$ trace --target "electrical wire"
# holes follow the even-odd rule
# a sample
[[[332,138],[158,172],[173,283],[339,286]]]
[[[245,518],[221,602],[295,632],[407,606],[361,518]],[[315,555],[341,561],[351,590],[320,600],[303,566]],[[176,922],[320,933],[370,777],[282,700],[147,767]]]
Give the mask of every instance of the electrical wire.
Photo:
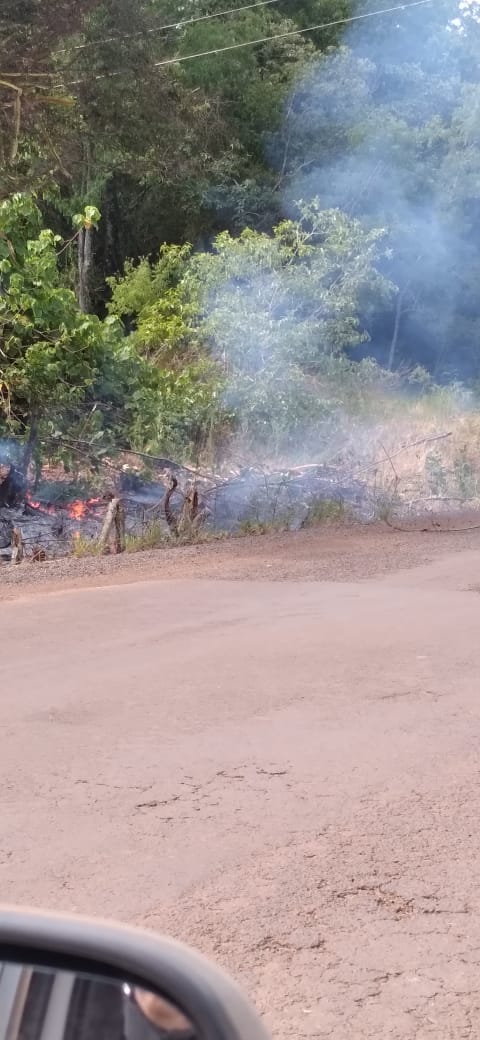
[[[180,63],[185,61],[256,45],[320,30],[376,16],[405,10],[409,8],[418,7],[432,2],[432,0],[413,0],[413,2],[397,5],[392,7],[334,20],[324,23],[256,39],[251,41],[247,41],[205,51],[163,60],[155,63],[153,67],[162,67],[168,65]]]
[[[182,63],[187,61],[232,51],[305,34],[305,33],[317,31],[379,16],[422,6],[433,2],[433,0],[413,0],[413,2],[400,4],[393,6],[310,26],[263,37],[253,40],[241,42],[190,54],[161,60],[153,64],[150,68],[158,68]],[[89,83],[92,79],[99,80],[121,76],[126,73],[122,70],[110,73],[103,73],[90,78]],[[63,86],[77,86],[88,81],[79,79],[65,84]],[[56,86],[61,87],[62,83]]]
[[[62,48],[56,53],[66,53],[70,50],[79,51],[102,45],[106,43],[115,42],[168,31],[178,29],[198,23],[235,14],[280,2],[277,0],[255,0],[257,1],[243,6],[222,11],[193,17],[188,19],[179,20],[175,22],[130,33],[114,35],[96,40],[92,40],[82,44],[75,45],[70,48]]]

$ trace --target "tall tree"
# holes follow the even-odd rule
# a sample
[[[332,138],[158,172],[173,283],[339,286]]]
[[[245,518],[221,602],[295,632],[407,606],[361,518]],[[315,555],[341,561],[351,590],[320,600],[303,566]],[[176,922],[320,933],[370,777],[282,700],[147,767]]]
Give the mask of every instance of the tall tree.
[[[58,269],[56,250],[60,244],[53,232],[42,228],[41,213],[29,196],[15,195],[0,204],[0,432],[18,435],[25,443],[24,465],[26,469],[45,439],[55,440],[63,433],[72,432],[79,421],[87,444],[91,436],[97,442],[102,435],[104,415],[111,415],[117,401],[124,397],[130,371],[118,325],[113,321],[102,324],[97,317],[87,317],[79,310],[73,293],[61,285]]]
[[[62,117],[57,114],[73,106],[73,101],[59,85],[53,55],[64,38],[77,30],[95,0],[79,0],[73,5],[67,0],[48,5],[40,0],[4,0],[0,13],[0,197],[21,187],[47,183],[53,169],[62,169],[61,138]]]

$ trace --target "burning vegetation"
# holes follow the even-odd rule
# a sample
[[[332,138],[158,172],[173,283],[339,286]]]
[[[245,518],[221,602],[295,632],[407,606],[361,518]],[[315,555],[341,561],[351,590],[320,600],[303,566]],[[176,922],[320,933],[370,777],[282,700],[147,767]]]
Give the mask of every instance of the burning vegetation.
[[[480,499],[479,341],[477,277],[480,254],[478,190],[479,139],[478,4],[420,1],[375,12],[368,5],[323,27],[312,25],[311,0],[248,5],[228,14],[213,0],[209,15],[185,20],[181,3],[173,34],[154,33],[152,2],[104,4],[99,0],[82,0],[64,19],[52,18],[48,5],[7,2],[15,16],[4,19],[11,77],[0,88],[0,437],[15,447],[0,463],[0,537],[4,556],[11,554],[13,531],[21,532],[27,559],[94,547],[105,552],[104,523],[111,516],[110,547],[199,538],[201,533],[280,525],[296,527],[341,509],[362,519],[447,509]],[[41,471],[49,462],[82,471],[91,484],[82,493],[65,479],[52,496]],[[146,465],[135,486],[122,479],[123,451],[143,452]],[[36,84],[38,69],[55,70],[55,95]],[[125,77],[108,73],[130,68],[130,104],[125,106]],[[233,48],[236,62],[224,67],[220,54]],[[96,147],[79,147],[78,126]],[[179,77],[176,59],[181,53],[189,58]],[[100,42],[105,75],[96,75]],[[201,61],[195,37],[204,32]],[[95,206],[85,186],[95,184]],[[25,74],[25,54],[34,70]]]
[[[13,554],[16,563],[23,558],[37,561],[72,552],[120,552],[137,540],[139,548],[149,546],[151,532],[155,528],[160,543],[196,541],[205,531],[211,535],[263,529],[278,526],[298,528],[317,510],[319,501],[333,501],[360,514],[368,508],[365,485],[332,467],[313,465],[269,472],[256,468],[243,468],[222,476],[184,469],[173,462],[166,468],[162,459],[162,467],[154,481],[123,465],[118,467],[115,480],[110,476],[110,486],[103,494],[68,500],[68,483],[64,483],[55,503],[32,491],[13,465],[4,466],[0,474],[0,552],[6,560],[12,558],[12,550],[20,536],[23,552]],[[14,491],[7,496],[7,483]]]
[[[147,459],[148,466],[110,460],[103,470],[104,491],[78,496],[65,475],[55,483],[55,495],[47,471],[35,490],[12,462],[0,466],[0,558],[20,563],[22,559],[38,562],[68,554],[113,553],[195,541],[201,538],[299,528],[330,522],[382,520],[393,526],[423,519],[429,529],[446,513],[461,512],[466,504],[477,507],[480,497],[478,458],[461,442],[470,428],[462,426],[459,430],[437,433],[400,443],[366,437],[361,456],[360,430],[351,451],[345,450],[336,465],[309,463],[300,466],[232,467],[220,474],[190,469],[165,459]]]

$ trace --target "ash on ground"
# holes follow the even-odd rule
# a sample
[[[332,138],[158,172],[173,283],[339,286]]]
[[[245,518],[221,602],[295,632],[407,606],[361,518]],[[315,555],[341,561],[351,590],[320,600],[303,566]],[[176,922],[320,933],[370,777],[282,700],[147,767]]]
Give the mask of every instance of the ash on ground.
[[[204,529],[208,531],[234,533],[249,525],[277,525],[294,530],[303,527],[322,503],[334,504],[358,519],[368,520],[371,511],[368,490],[364,483],[347,477],[335,468],[322,465],[309,465],[297,469],[272,472],[251,468],[238,471],[224,478],[195,473],[176,466],[174,472],[179,485],[170,496],[170,508],[174,515],[180,515],[186,491],[194,483],[199,495]],[[83,501],[67,500],[68,487],[64,491],[65,500],[54,503],[44,500],[38,492],[38,501],[18,480],[16,489],[8,504],[0,504],[0,558],[7,562],[11,557],[11,544],[14,527],[21,531],[28,559],[39,555],[48,559],[69,555],[77,539],[95,542],[100,535],[108,503],[108,495]],[[146,481],[138,474],[123,471],[118,480],[116,491],[120,496],[125,510],[126,535],[141,537],[155,522],[167,538],[170,532],[165,517],[166,473],[158,480]]]

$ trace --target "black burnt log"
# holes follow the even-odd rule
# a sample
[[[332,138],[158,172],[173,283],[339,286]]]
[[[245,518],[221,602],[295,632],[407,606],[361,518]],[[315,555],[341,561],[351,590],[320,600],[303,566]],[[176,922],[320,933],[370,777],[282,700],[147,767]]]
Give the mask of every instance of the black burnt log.
[[[11,546],[14,525],[9,518],[0,518],[0,550],[8,548]]]
[[[20,505],[24,501],[26,490],[26,481],[20,470],[10,463],[0,464],[0,507],[14,508]]]

